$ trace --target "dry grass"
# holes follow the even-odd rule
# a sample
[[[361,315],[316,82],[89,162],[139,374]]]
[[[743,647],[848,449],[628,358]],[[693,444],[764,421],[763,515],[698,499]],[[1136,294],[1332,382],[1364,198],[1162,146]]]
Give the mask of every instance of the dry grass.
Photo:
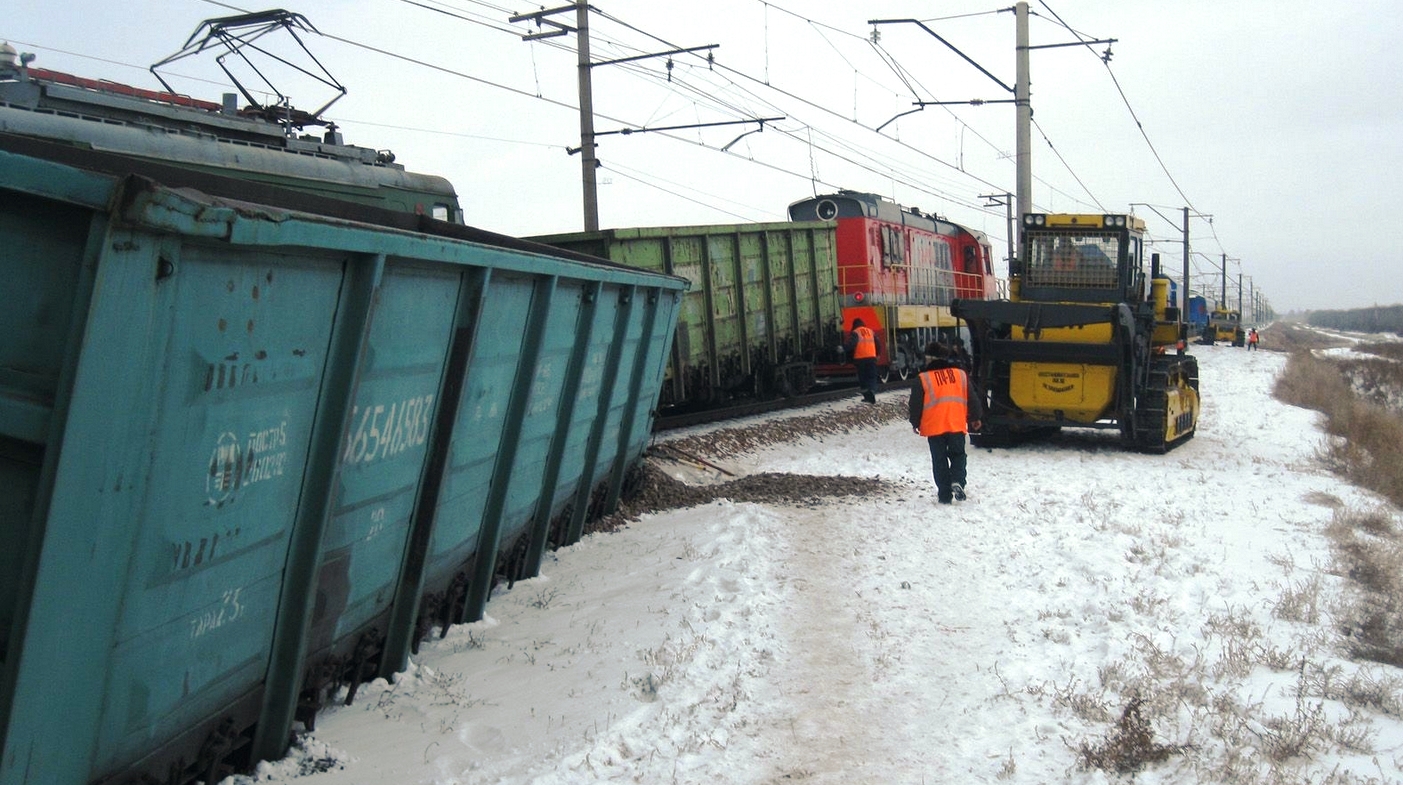
[[[1288,403],[1319,411],[1326,415],[1326,432],[1332,436],[1323,456],[1331,467],[1359,486],[1375,491],[1395,504],[1403,506],[1403,413],[1389,401],[1403,401],[1403,365],[1386,361],[1355,360],[1340,362],[1320,358],[1310,351],[1293,351],[1274,389],[1275,396]]]
[[[1387,514],[1381,511],[1363,511],[1342,509],[1336,511],[1327,533],[1331,540],[1335,557],[1334,571],[1351,582],[1348,598],[1336,612],[1336,623],[1347,638],[1349,651],[1355,658],[1403,667],[1403,541]]]
[[[1304,326],[1288,322],[1280,322],[1258,332],[1260,336],[1260,348],[1268,350],[1292,352],[1305,350],[1340,347],[1348,345],[1348,341],[1328,336]]]
[[[1079,766],[1084,770],[1096,769],[1119,774],[1131,774],[1140,771],[1150,764],[1162,762],[1184,749],[1184,745],[1167,745],[1155,741],[1153,728],[1141,711],[1144,701],[1136,696],[1127,703],[1116,726],[1103,742],[1096,744],[1081,744],[1078,749]]]
[[[1394,341],[1396,342],[1373,343],[1361,344],[1356,347],[1358,351],[1379,356],[1388,359],[1398,361],[1403,361],[1403,341]]]
[[[1374,491],[1395,504],[1403,507],[1403,412],[1397,404],[1403,400],[1403,365],[1392,359],[1375,358],[1328,360],[1305,348],[1313,346],[1308,331],[1292,329],[1287,340],[1296,341],[1286,367],[1274,390],[1277,397],[1289,403],[1320,411],[1326,416],[1326,432],[1332,436],[1321,455],[1331,468],[1359,486]],[[1348,600],[1336,612],[1336,623],[1348,638],[1348,647],[1353,657],[1403,667],[1403,539],[1389,514],[1383,510],[1359,511],[1337,506],[1327,534],[1331,538],[1335,573],[1349,580]],[[1357,345],[1356,350],[1392,358],[1403,358],[1403,343]],[[1300,603],[1285,603],[1295,611]]]
[[[1280,597],[1267,605],[1272,621],[1300,630],[1285,647],[1270,642],[1257,615],[1233,607],[1207,617],[1201,629],[1203,640],[1189,650],[1167,651],[1164,642],[1137,635],[1132,655],[1098,667],[1099,683],[1033,691],[1083,723],[1108,726],[1103,734],[1069,742],[1081,768],[1100,770],[1118,780],[1130,781],[1148,767],[1165,767],[1190,781],[1229,783],[1398,783],[1396,752],[1377,749],[1372,716],[1403,717],[1403,619],[1403,529],[1392,510],[1353,510],[1331,495],[1309,500],[1334,509],[1327,532],[1334,558],[1325,575],[1306,570],[1288,555],[1275,561],[1286,576],[1276,589]],[[1341,343],[1290,324],[1274,326],[1263,338],[1263,347],[1290,352],[1287,367],[1275,386],[1277,398],[1325,413],[1329,439],[1320,456],[1335,472],[1403,506],[1403,415],[1394,403],[1403,397],[1403,343],[1367,348],[1391,359],[1338,361],[1317,356],[1316,350]],[[1335,754],[1372,759],[1374,771],[1312,769],[1310,763]],[[1126,601],[1152,605],[1168,599],[1141,586]],[[1246,686],[1270,677],[1275,673],[1277,701]],[[1143,549],[1134,560],[1147,565],[1167,557],[1153,549]],[[1340,663],[1340,643],[1355,662]],[[1123,706],[1118,721],[1110,717],[1111,706]]]

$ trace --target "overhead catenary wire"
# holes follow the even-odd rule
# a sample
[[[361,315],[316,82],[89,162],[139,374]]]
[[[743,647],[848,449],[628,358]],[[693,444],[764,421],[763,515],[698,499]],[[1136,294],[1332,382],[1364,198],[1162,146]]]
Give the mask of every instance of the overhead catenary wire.
[[[966,207],[981,208],[963,197],[934,188],[928,183],[915,181],[905,167],[893,161],[881,161],[876,153],[869,147],[856,145],[828,132],[818,131],[819,135],[829,141],[830,147],[820,146],[819,149],[844,161],[874,173],[903,180],[904,184]],[[715,96],[715,92],[698,85],[693,85],[683,76],[674,75],[671,82],[699,95]],[[809,137],[800,138],[795,131],[771,125],[779,133],[795,139],[802,144],[810,144]],[[871,164],[861,162],[856,158],[866,158]],[[781,111],[772,104],[766,104],[776,111]]]
[[[901,146],[923,158],[955,172],[976,182],[987,188],[1007,190],[1003,187],[962,169],[957,165],[914,147],[900,140],[884,136],[882,138],[890,142]],[[870,133],[873,129],[850,119],[831,109],[772,85],[765,85],[766,88],[774,90],[789,98],[798,101],[802,104]],[[731,69],[723,64],[717,64],[717,68],[733,74],[745,80],[759,82],[756,78],[735,69]],[[805,126],[814,127],[811,122]]]
[[[725,153],[759,166],[767,156],[770,146],[763,140],[781,137],[802,145],[812,129],[817,128],[812,137],[821,147],[810,152],[823,156],[832,155],[845,166],[854,166],[886,180],[903,178],[903,173],[913,173],[901,186],[914,188],[962,208],[973,209],[971,194],[965,192],[972,181],[982,189],[1008,190],[979,176],[979,172],[965,170],[962,159],[956,162],[882,134],[883,138],[899,146],[901,150],[887,155],[871,155],[866,149],[856,153],[851,149],[865,146],[849,134],[826,135],[822,117],[804,117],[804,111],[780,112],[790,114],[797,121],[782,128],[767,126],[766,130],[779,132],[755,138],[763,143],[751,147],[748,156],[745,146]],[[780,102],[801,108],[808,107],[824,113],[823,117],[834,117],[844,120],[856,131],[872,132],[872,126],[846,117],[847,112],[833,110],[820,101],[805,100],[792,90],[786,90],[783,84],[773,86],[768,83],[773,81],[767,73],[758,78],[724,63],[717,66],[718,79],[712,82],[702,82],[694,78],[685,80],[689,92],[695,96],[709,84],[729,84],[725,90],[699,95],[698,99],[717,103],[703,103],[707,107],[744,117],[748,115],[746,108],[749,101],[758,100],[761,96],[755,85],[764,85],[766,90],[774,90],[770,104]],[[896,82],[906,89],[922,89],[918,77],[902,78],[901,74],[911,74],[897,58],[883,59],[884,68],[890,75],[876,71],[883,79],[875,79],[872,72],[862,69],[855,59],[847,56],[844,40],[872,45],[867,36],[858,35],[817,20],[812,20],[766,0],[756,0],[775,15],[786,15],[801,19],[818,34],[846,65],[854,66],[853,73],[882,92],[895,96],[900,95],[882,86]],[[513,94],[536,99],[559,108],[577,112],[576,102],[550,98],[548,89],[543,96],[539,84],[535,91],[515,87],[510,80],[485,79],[472,73],[437,65],[432,58],[416,58],[398,54],[393,47],[382,47],[331,34],[332,39],[460,78],[469,79],[494,89],[505,90]],[[482,14],[510,12],[507,8],[478,0],[457,0],[451,3],[440,0],[399,0],[398,4],[458,19],[489,32],[499,32],[505,35],[519,36],[520,30],[502,26],[485,18]],[[1049,129],[1039,126],[1045,141],[1083,191],[1100,206],[1101,202],[1092,191],[1094,185],[1078,175],[1049,138]],[[1128,93],[1106,64],[1122,102],[1131,113],[1141,136],[1150,144],[1150,135],[1136,116],[1128,98]],[[801,173],[796,166],[772,160],[767,162],[771,170],[811,181],[813,172]],[[939,181],[925,173],[926,167],[933,167],[954,176],[950,186],[930,185]],[[660,68],[638,68],[634,75],[657,82],[666,78]],[[1000,148],[982,135],[977,127],[961,122],[973,137],[997,153]],[[678,139],[720,153],[720,143],[710,144],[684,136]],[[1151,143],[1158,163],[1166,172],[1177,191],[1188,200]],[[216,0],[199,0],[210,5],[237,11],[245,10],[234,5]],[[1202,237],[1211,237],[1220,249],[1223,245],[1215,224],[1210,224],[1209,231]],[[999,10],[935,18],[930,21],[994,14]],[[595,30],[602,40],[612,40],[606,34],[612,25],[606,24]],[[1002,218],[1002,211],[982,209],[980,214]],[[602,118],[625,125],[629,122],[610,117],[610,113],[600,113]],[[570,51],[557,43],[539,42],[560,51]],[[661,114],[669,111],[661,102],[657,111]],[[1039,181],[1056,190],[1053,184],[1040,177]],[[539,146],[557,146],[535,142],[521,141]],[[913,154],[914,160],[902,158],[908,152]],[[511,141],[489,136],[492,141]],[[850,184],[839,182],[834,186],[846,186]],[[883,49],[879,46],[873,46],[875,52]],[[627,46],[621,40],[616,45]],[[649,35],[634,27],[640,34]],[[1048,8],[1049,15],[1056,15]]]
[[[1101,62],[1111,80],[1116,92],[1151,154],[1171,185],[1183,200],[1185,206],[1194,212],[1198,212],[1193,202],[1183,190],[1163,159],[1150,137],[1113,69],[1108,58],[1096,54],[1087,42],[1087,47]],[[1086,41],[1087,37],[1067,24],[1049,5],[1045,0],[1039,0],[1040,5],[1065,29],[1081,41]],[[1221,249],[1221,242],[1217,236],[1216,229],[1210,222],[1210,232]]]
[[[854,39],[872,47],[876,51],[880,51],[879,57],[885,61],[892,56],[879,46],[875,46],[867,37],[854,34],[791,11],[786,10],[763,0],[757,0],[768,8],[772,7],[803,21],[807,25],[817,30],[823,29]],[[789,91],[774,87],[768,78],[761,80],[718,62],[717,67],[763,85],[791,98],[799,98]],[[602,16],[650,38],[657,42],[670,46],[676,46],[665,39],[642,30],[600,11]],[[952,112],[949,107],[944,107],[947,113],[960,124],[971,131],[992,149],[1007,156],[1007,151],[1002,151],[985,137]],[[894,63],[894,57],[892,62],[887,62],[888,67],[892,69],[915,96],[920,92],[912,87],[901,74],[909,74],[910,70]],[[842,57],[845,63],[855,68],[850,60],[838,50],[828,38],[824,36],[824,41]],[[881,85],[878,80],[858,70],[861,75],[873,85]],[[841,116],[833,110],[825,108],[823,109],[841,119]],[[964,16],[975,16],[986,15],[982,13],[945,18],[960,18]],[[902,98],[900,94],[894,91],[887,90],[892,96]],[[934,92],[922,87],[920,88],[928,95],[934,95]],[[870,127],[857,123],[861,127],[869,131],[875,130]],[[995,187],[991,182],[983,185]]]
[[[891,157],[873,156],[859,146],[820,130],[815,134],[819,147],[811,152],[819,152],[907,187],[928,193],[952,204],[993,216],[994,212],[972,198],[973,194],[963,197],[948,190],[929,187],[930,177],[912,178],[906,173],[913,171],[908,163]],[[545,97],[538,88],[535,94],[509,85],[438,65],[425,59],[405,56],[388,49],[328,33],[327,38],[399,59],[526,97],[531,97],[561,108],[578,111],[572,102]],[[743,83],[762,84],[787,99],[850,123],[858,129],[870,132],[872,128],[820,104],[721,63],[718,68],[723,76],[729,75],[738,95],[753,100],[760,98],[755,90],[743,88]],[[1002,189],[999,185],[966,170],[961,166],[896,139],[884,137],[908,151],[916,153],[921,159],[953,172],[963,179],[975,181],[981,189]],[[454,11],[455,6],[435,0],[400,0],[406,4],[473,23],[494,31],[517,33],[494,24],[487,24],[470,18],[467,14]],[[805,20],[817,32],[825,32],[822,40],[849,65],[853,65],[830,38],[829,32],[866,42],[866,38],[849,33],[813,20]],[[702,92],[709,104],[740,117],[748,116],[741,105],[734,102],[717,101],[716,92]],[[809,132],[799,135],[788,129],[778,128],[779,133],[804,144]],[[640,68],[635,72],[653,80],[659,78],[656,69]],[[619,22],[625,27],[655,40],[666,42],[663,38],[645,32],[634,26]],[[972,134],[997,152],[1001,152],[977,130],[970,128]],[[787,167],[770,164],[770,169],[800,176]],[[887,65],[897,74],[903,69],[894,60]],[[876,80],[854,68],[855,73],[877,85]],[[600,117],[628,125],[601,112]],[[745,159],[758,164],[758,157],[752,154]],[[813,122],[804,122],[803,127],[812,131]],[[493,8],[489,3],[472,2],[482,7]],[[778,12],[792,13],[776,5]],[[619,21],[607,14],[602,14],[608,20]],[[704,144],[700,145],[715,150],[715,146]]]
[[[926,182],[919,182],[906,175],[907,166],[881,161],[852,145],[847,144],[837,137],[820,132],[819,137],[829,139],[828,145],[820,145],[817,150],[844,162],[882,176],[889,181],[896,182],[913,189],[928,192],[951,203],[992,215],[985,205],[930,187]],[[509,86],[476,77],[429,63],[416,58],[411,58],[383,49],[335,35],[327,35],[326,37],[381,53],[445,72],[511,91],[521,95],[530,95]],[[493,30],[515,34],[514,30],[503,28],[494,24],[485,24],[472,19],[465,14],[457,13],[451,5],[434,0],[423,2],[416,0],[400,0],[408,4],[470,22],[476,23]],[[856,39],[861,37],[806,18],[805,22],[817,32],[827,29],[836,33]],[[671,44],[664,39],[616,19],[607,14],[601,14],[625,27],[660,42]],[[974,176],[959,167],[936,157],[927,155],[931,159],[966,176]],[[824,34],[823,39],[835,53],[839,55],[849,66],[853,66],[852,62],[843,55],[841,50]],[[548,99],[541,95],[539,89],[534,97],[564,108],[575,108],[568,102]],[[738,106],[733,105],[725,108],[739,116],[746,116],[745,112]],[[816,107],[835,116],[839,116],[836,112],[809,101],[805,101],[808,105]],[[744,78],[753,80],[755,79],[735,69],[723,66],[728,71]],[[788,91],[778,90],[791,99],[805,100]],[[714,93],[703,91],[698,92],[714,102],[715,98]],[[990,182],[980,179],[984,185],[995,188],[1000,187]],[[808,139],[801,139],[791,134],[789,136],[805,144]],[[490,4],[478,2],[476,4],[491,8],[496,8]],[[753,91],[741,90],[749,94],[753,98],[757,97]],[[649,69],[640,69],[639,73],[650,74]],[[976,136],[989,144],[976,130]],[[229,6],[209,0],[204,0],[213,4]],[[772,167],[779,171],[790,171],[780,167]],[[853,68],[855,73],[860,73],[860,69]],[[806,134],[806,138],[812,138],[812,134]],[[816,179],[811,171],[810,179]],[[756,161],[752,155],[748,160]],[[774,90],[773,85],[766,85]],[[897,140],[898,144],[906,145]],[[991,144],[991,148],[998,149]]]
[[[727,202],[748,209],[752,208],[724,197],[698,190],[689,185],[661,178],[617,164],[605,163],[601,168],[646,186],[711,209],[717,210],[743,221],[754,220],[751,216],[744,215],[718,207],[711,203],[699,201],[678,192],[677,189],[691,190],[703,194],[709,198]],[[666,186],[651,182],[650,178],[666,184]]]
[[[1149,151],[1170,184],[1183,201],[1184,205],[1192,212],[1199,213],[1193,202],[1181,187],[1151,139],[1107,57],[1094,53],[1085,35],[1074,29],[1053,10],[1046,0],[1039,0],[1040,4],[1059,25],[1085,43],[1086,47],[1102,64],[1111,80],[1117,94]],[[1215,224],[1210,220],[1208,224],[1208,232],[1221,255],[1227,255]]]
[[[925,87],[884,47],[873,37],[864,39],[869,44],[882,62],[886,64],[896,78],[915,96],[936,96],[935,92]],[[1039,126],[1039,130],[1045,142],[1067,171],[1101,211],[1106,211],[1100,201],[1052,142],[1046,130]],[[941,105],[946,112],[977,138],[1003,157],[1011,158],[1010,154],[1000,148],[954,113],[950,106]],[[935,18],[927,21],[942,21],[951,19],[990,15],[1002,11],[990,11]],[[1081,201],[1057,188],[1043,178],[1036,179],[1054,192],[1061,193],[1074,201]],[[816,27],[822,24],[801,14],[779,9]],[[957,170],[964,171],[963,166],[957,166]],[[854,38],[859,36],[844,32]],[[997,189],[992,183],[988,185]]]
[[[1106,209],[1071,167],[1048,137],[1046,133],[1036,120],[1033,120],[1032,125],[1036,128],[1048,147],[1062,164],[1069,174],[1083,189],[1092,200],[1101,212],[1106,212]]]

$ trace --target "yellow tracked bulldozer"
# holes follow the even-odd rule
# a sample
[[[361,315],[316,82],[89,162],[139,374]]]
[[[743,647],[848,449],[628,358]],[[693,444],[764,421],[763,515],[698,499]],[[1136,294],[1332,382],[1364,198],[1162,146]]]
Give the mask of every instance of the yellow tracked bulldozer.
[[[1234,346],[1239,347],[1245,346],[1246,340],[1246,332],[1241,323],[1239,311],[1225,308],[1220,306],[1216,308],[1210,313],[1208,325],[1200,341],[1206,345],[1211,345],[1215,342],[1229,343]]]
[[[1132,215],[1024,214],[1021,256],[1011,263],[1008,300],[956,300],[951,313],[969,323],[973,375],[987,399],[982,429],[970,437],[975,446],[1005,446],[1065,427],[1118,429],[1123,443],[1138,450],[1162,453],[1194,436],[1200,409],[1197,359],[1184,353],[1188,329],[1179,308],[1169,302],[1170,279],[1160,274],[1157,254],[1150,256],[1150,273],[1145,271],[1144,221]]]

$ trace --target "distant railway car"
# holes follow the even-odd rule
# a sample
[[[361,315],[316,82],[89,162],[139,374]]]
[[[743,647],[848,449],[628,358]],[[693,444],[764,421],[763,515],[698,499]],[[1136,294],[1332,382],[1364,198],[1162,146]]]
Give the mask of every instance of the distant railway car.
[[[1196,295],[1189,298],[1188,328],[1190,336],[1195,337],[1201,336],[1207,328],[1209,316],[1206,298]]]
[[[339,687],[401,670],[417,641],[433,629],[480,617],[497,578],[535,575],[546,546],[578,540],[588,517],[612,509],[646,447],[685,281],[415,215],[299,195],[257,203],[249,194],[293,193],[204,173],[202,193],[185,186],[187,170],[111,153],[40,144],[61,159],[80,152],[89,170],[28,154],[37,140],[8,135],[0,143],[0,264],[8,292],[0,317],[0,651],[0,785],[63,785],[213,782],[285,752],[296,719],[308,725]],[[332,206],[336,218],[291,208],[298,202]],[[177,177],[178,190],[150,178],[153,171]]]
[[[833,350],[841,343],[836,228],[830,220],[779,223],[619,229],[535,237],[535,241],[590,254],[634,267],[683,276],[694,284],[684,299],[660,407],[671,410],[707,407],[738,398],[768,398],[805,393],[814,382],[816,363],[839,359]]]
[[[849,332],[856,318],[880,332],[884,340],[878,364],[884,376],[906,377],[923,366],[922,349],[931,339],[952,342],[961,338],[961,324],[949,311],[953,299],[988,299],[998,296],[991,249],[986,236],[936,216],[898,205],[877,195],[848,191],[798,201],[788,208],[792,220],[828,220],[837,222],[838,282],[842,305],[842,329]],[[821,375],[852,375],[852,365],[839,362],[820,365]]]

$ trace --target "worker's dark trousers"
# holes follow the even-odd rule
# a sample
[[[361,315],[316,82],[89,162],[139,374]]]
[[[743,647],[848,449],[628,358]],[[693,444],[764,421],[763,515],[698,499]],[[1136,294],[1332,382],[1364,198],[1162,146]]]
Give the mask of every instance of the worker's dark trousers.
[[[934,478],[938,493],[938,499],[948,501],[952,499],[952,484],[958,484],[962,486],[966,484],[966,465],[967,461],[965,433],[955,432],[930,436],[928,440],[932,461]]]
[[[879,374],[876,360],[872,358],[854,360],[860,390],[875,395],[879,385]]]

